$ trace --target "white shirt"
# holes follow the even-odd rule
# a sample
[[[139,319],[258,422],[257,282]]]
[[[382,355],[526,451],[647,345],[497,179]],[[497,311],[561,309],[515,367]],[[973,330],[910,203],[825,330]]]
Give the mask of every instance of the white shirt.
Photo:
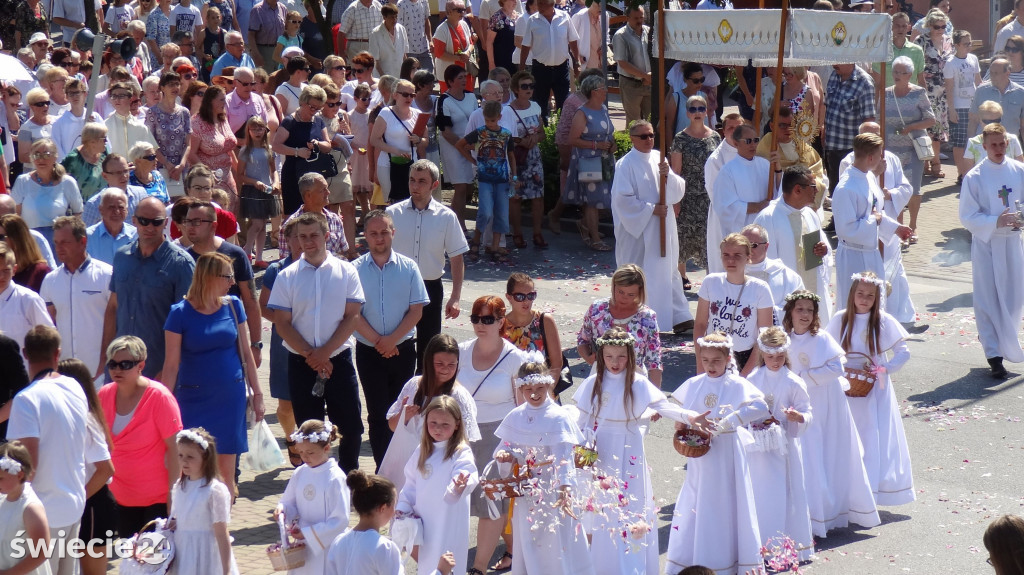
[[[194,5],[186,6],[179,4],[172,9],[170,18],[172,28],[176,28],[179,30],[186,30],[189,23],[193,28],[193,36],[197,35],[203,27],[203,18],[200,9]]]
[[[522,44],[523,48],[530,48],[529,59],[547,66],[557,66],[567,61],[569,42],[577,42],[579,37],[567,14],[561,11],[556,10],[550,22],[538,12],[532,15],[527,19]]]
[[[276,281],[268,304],[270,308],[288,311],[292,313],[292,325],[308,344],[317,347],[324,345],[345,318],[346,303],[365,303],[357,271],[353,265],[328,253],[321,266],[315,267],[306,260],[304,255],[297,261],[280,272]],[[351,347],[354,339],[350,337],[345,343],[331,353],[332,357]],[[294,353],[300,353],[285,341],[284,347]]]
[[[443,275],[446,255],[450,257],[460,255],[469,251],[469,247],[455,214],[451,209],[432,199],[426,208],[422,211],[415,208],[410,198],[387,208],[387,213],[393,218],[395,228],[403,232],[395,235],[392,246],[395,251],[415,260],[425,281],[437,280]]]
[[[62,341],[61,352],[62,359],[75,358],[82,360],[93,374],[98,370],[101,350],[101,339],[96,335],[102,332],[106,307],[110,296],[109,286],[112,275],[112,265],[89,257],[72,273],[63,265],[48,273],[42,282],[40,294],[46,304],[54,306],[56,312],[57,326]]]
[[[96,441],[88,424],[88,406],[85,394],[80,384],[69,376],[39,379],[17,394],[13,400],[7,438],[39,438],[37,468],[32,485],[44,506],[49,524],[53,529],[70,526],[81,519],[85,504],[86,464],[110,459],[105,440]]]
[[[127,157],[129,149],[137,143],[145,142],[151,144],[154,148],[158,146],[152,134],[143,122],[132,116],[121,116],[115,112],[104,122],[108,129],[109,151]]]
[[[403,25],[396,23],[393,38],[383,23],[373,29],[369,38],[369,51],[376,59],[378,70],[381,75],[391,75],[399,78],[402,63],[409,50],[409,42],[407,32]]]
[[[490,423],[503,420],[516,406],[513,380],[517,375],[520,367],[524,360],[522,353],[516,346],[506,340],[495,364],[482,370],[476,370],[473,366],[472,355],[477,339],[459,344],[460,356],[457,379],[472,395],[477,405],[477,423]]]
[[[28,288],[15,283],[12,280],[7,289],[0,292],[0,331],[17,342],[20,348],[24,343],[24,337],[30,329],[37,325],[54,326],[53,322],[46,310],[43,299],[35,292]]]
[[[708,275],[702,283],[698,294],[700,298],[709,302],[709,313],[707,333],[724,332],[732,336],[735,351],[745,351],[753,348],[758,334],[757,323],[757,311],[763,309],[773,309],[772,293],[768,285],[762,280],[748,276],[745,284],[739,285],[729,283],[724,273],[714,273]]]
[[[82,116],[75,116],[70,109],[57,119],[53,124],[51,137],[54,141],[57,147],[58,160],[62,160],[81,143],[81,133],[86,120],[84,110]],[[103,123],[103,120],[98,113],[93,112],[92,122]]]

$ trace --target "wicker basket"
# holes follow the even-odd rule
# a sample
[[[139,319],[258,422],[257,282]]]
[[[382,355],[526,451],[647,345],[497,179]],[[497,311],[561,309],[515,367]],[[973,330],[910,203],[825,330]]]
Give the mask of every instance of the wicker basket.
[[[594,444],[590,442],[583,444],[574,446],[573,451],[574,461],[576,469],[586,469],[592,467],[596,462],[598,458],[598,453]]]
[[[480,485],[483,495],[488,499],[494,501],[515,497],[521,497],[524,493],[523,488],[523,484],[530,476],[528,471],[520,475],[520,466],[516,463],[513,464],[512,472],[510,476],[506,478],[498,477],[490,478],[491,470],[497,468],[497,462],[493,460],[488,463],[480,477]]]
[[[291,542],[288,531],[285,525],[285,514],[281,512],[277,519],[281,540],[280,544],[273,544],[267,548],[267,554],[271,562],[274,571],[286,571],[304,566],[305,562],[307,549],[304,542]]]
[[[847,352],[847,356],[856,355],[864,357],[867,360],[863,367],[859,369],[848,366],[844,367],[845,376],[850,385],[850,389],[844,392],[849,397],[866,397],[873,388],[877,380],[877,376],[874,370],[876,366],[868,355],[858,352]]]
[[[703,456],[710,450],[711,442],[711,434],[707,432],[694,428],[687,427],[674,433],[673,443],[674,447],[679,454],[691,458],[698,458]],[[694,445],[690,443],[695,441],[700,444]]]

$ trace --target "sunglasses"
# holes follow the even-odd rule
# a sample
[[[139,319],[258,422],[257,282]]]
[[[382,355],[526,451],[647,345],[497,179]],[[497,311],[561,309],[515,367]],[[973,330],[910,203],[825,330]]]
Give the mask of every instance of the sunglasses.
[[[413,98],[416,94],[413,92],[402,92],[400,91],[395,93],[397,95],[409,98]]]
[[[367,102],[371,101],[369,97],[362,97],[357,99],[359,100],[357,101]]]
[[[157,160],[157,156],[155,154],[151,154],[149,155],[141,156],[140,159],[144,159],[148,161],[152,162]]]
[[[986,124],[993,123],[1000,123],[1002,119],[1001,115],[1000,117],[995,118],[991,119],[981,119],[982,123]]]
[[[522,83],[519,85],[519,89],[524,90],[533,90],[536,84],[532,83]]]
[[[32,159],[42,159],[54,157],[56,156],[56,153],[49,151],[45,151],[43,152],[37,152],[32,154]]]
[[[653,140],[656,136],[652,133],[647,133],[643,134],[636,134],[630,135],[633,137],[643,140]]]
[[[218,277],[231,281],[234,281],[235,277],[233,273],[229,273],[231,274],[218,274]]]
[[[1023,50],[1019,47],[1017,47],[1005,46],[1005,51],[1009,53],[1019,53]]]
[[[704,76],[699,78],[688,78],[689,81],[696,84],[703,84],[705,80]]]
[[[481,323],[484,325],[491,325],[495,323],[498,318],[494,315],[487,315],[483,316],[472,314],[470,318],[471,323],[475,325]]]
[[[332,109],[341,106],[341,102],[329,102],[325,104],[326,109],[327,108],[331,108]]]
[[[351,68],[352,72],[356,74],[361,74],[365,72],[367,70],[363,68]]]
[[[301,20],[289,20],[289,23],[294,24],[301,24]]]
[[[246,82],[242,81],[238,80],[240,81],[234,81],[235,84],[244,87],[249,87],[253,86],[257,83],[255,82]]]
[[[464,8],[453,8],[452,11],[455,12],[462,14],[466,12],[466,9]]]
[[[182,75],[182,78],[186,80],[191,80],[195,79],[198,75],[191,73],[187,73]]]
[[[946,29],[946,25],[944,24],[940,25],[933,25],[932,28],[934,30],[944,30]]]
[[[183,223],[188,226],[196,227],[200,226],[205,223],[213,223],[213,220],[209,220],[198,218],[188,219],[183,220]]]
[[[757,249],[758,247],[768,245],[768,242],[759,242],[757,243],[751,243],[751,249]]]
[[[30,104],[34,107],[42,108],[47,107],[49,107],[51,102],[48,100],[46,101],[39,101],[32,104]]]
[[[687,108],[688,112],[691,113],[705,113],[707,108],[704,106],[692,106]]]
[[[349,70],[349,66],[338,65],[333,68],[333,70],[338,71],[345,71]]]
[[[165,222],[167,218],[165,217],[150,218],[134,215],[135,219],[140,226],[148,227],[149,226],[157,227],[162,226]]]
[[[107,362],[106,366],[110,370],[114,370],[127,371],[132,369],[142,362],[141,361],[133,360],[127,360],[117,361],[112,359]]]
[[[514,301],[519,302],[523,302],[527,300],[532,301],[536,300],[538,293],[535,291],[527,293],[515,293],[511,295]]]
[[[755,144],[760,142],[760,137],[756,137],[752,138],[749,138],[737,139],[737,142],[747,144]]]

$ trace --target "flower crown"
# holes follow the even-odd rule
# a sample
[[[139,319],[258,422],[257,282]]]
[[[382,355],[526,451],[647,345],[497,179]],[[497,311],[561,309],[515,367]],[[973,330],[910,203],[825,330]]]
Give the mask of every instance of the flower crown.
[[[185,429],[178,432],[176,436],[176,440],[186,439],[200,446],[205,452],[209,447],[209,442],[196,432],[191,429]]]
[[[324,424],[324,430],[320,432],[314,432],[307,434],[303,434],[297,428],[289,437],[290,440],[297,443],[305,442],[316,443],[322,443],[329,442],[334,426],[326,415],[323,422]]]
[[[717,348],[729,350],[731,351],[733,347],[733,338],[729,335],[725,335],[726,341],[724,342],[715,342],[707,341],[705,337],[698,338],[696,342],[699,347],[706,348]]]
[[[600,337],[595,342],[598,348],[601,348],[607,346],[622,346],[627,347],[634,346],[636,341],[635,337],[632,334],[628,333],[623,337],[616,338],[610,337]]]
[[[777,347],[772,347],[768,346],[761,341],[761,337],[768,328],[761,328],[757,341],[757,345],[761,352],[767,354],[777,354],[785,352],[790,348],[791,340],[788,334],[785,334],[785,339],[783,344]]]
[[[789,294],[785,296],[784,300],[787,302],[791,302],[796,301],[802,299],[810,300],[816,303],[820,303],[822,297],[812,292],[806,292],[797,291]]]
[[[885,280],[875,277],[871,277],[867,276],[862,273],[855,273],[851,275],[851,280],[855,282],[864,282],[873,284],[880,288],[884,288],[885,284]]]
[[[524,385],[536,385],[541,384],[548,385],[556,383],[554,379],[549,373],[536,373],[534,374],[529,374],[523,377],[517,378],[514,381],[515,387],[520,387]]]
[[[0,469],[10,474],[14,475],[22,471],[23,468],[21,463],[14,459],[8,456],[0,457]]]

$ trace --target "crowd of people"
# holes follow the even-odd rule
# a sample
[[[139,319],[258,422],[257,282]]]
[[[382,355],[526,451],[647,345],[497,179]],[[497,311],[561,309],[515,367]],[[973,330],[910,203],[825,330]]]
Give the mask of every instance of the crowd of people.
[[[229,530],[240,456],[250,450],[248,430],[266,411],[258,368],[266,361],[287,458],[295,469],[273,515],[288,538],[306,545],[307,562],[294,573],[401,573],[405,549],[426,573],[657,573],[662,550],[669,575],[757,573],[766,563],[762,550],[784,547],[793,566],[812,557],[815,538],[850,524],[879,526],[878,507],[914,502],[913,473],[892,376],[910,360],[906,327],[915,315],[901,253],[916,243],[923,177],[942,177],[942,145],[951,144],[961,190],[960,218],[971,234],[976,322],[993,377],[1007,376],[1003,361],[1024,362],[1019,339],[1024,297],[1013,279],[1024,272],[1021,214],[1024,161],[1024,23],[1006,20],[984,75],[969,33],[951,25],[949,0],[936,0],[920,22],[892,9],[893,58],[885,69],[857,64],[784,68],[780,114],[754,125],[755,108],[767,109],[776,87],[750,67],[738,67],[740,113],[726,113],[718,89],[728,68],[679,62],[668,75],[666,126],[651,124],[650,18],[643,7],[626,7],[624,25],[610,35],[598,10],[582,1],[449,0],[436,8],[425,0],[335,2],[329,15],[318,2],[117,0],[91,14],[72,1],[20,0],[0,39],[30,79],[2,81],[0,217],[0,440],[0,549],[0,569],[42,575],[105,574],[107,554],[13,556],[13,533],[36,542],[129,538],[156,522],[175,533],[177,574],[237,573]],[[587,309],[574,345],[591,372],[573,391],[557,320],[541,308],[535,279],[516,270],[503,293],[478,297],[468,311],[474,337],[462,343],[441,330],[443,319],[459,318],[467,263],[513,264],[513,250],[527,249],[523,205],[529,208],[533,247],[544,250],[545,180],[541,144],[552,125],[559,158],[559,198],[545,220],[556,235],[566,206],[580,206],[578,229],[585,247],[616,256],[610,292]],[[687,447],[715,446],[688,461],[666,550],[659,549],[652,481],[642,442],[648,425],[668,417]],[[1022,521],[1009,515],[993,523],[984,541],[998,574],[1021,573]],[[692,333],[698,373],[666,395],[661,336]],[[614,58],[631,149],[619,158],[602,64]],[[74,40],[83,26],[135,43],[135,51],[112,43],[99,55]],[[374,470],[361,470],[363,395]],[[687,265],[707,269],[691,312]],[[601,235],[601,211],[613,215],[613,238]],[[666,130],[672,147],[656,151],[656,130]],[[450,206],[441,201],[442,182],[454,188]],[[475,230],[465,220],[476,191]],[[265,355],[261,321],[273,324]],[[878,121],[879,97],[885,100],[884,134]],[[515,497],[492,493],[513,484]]]

